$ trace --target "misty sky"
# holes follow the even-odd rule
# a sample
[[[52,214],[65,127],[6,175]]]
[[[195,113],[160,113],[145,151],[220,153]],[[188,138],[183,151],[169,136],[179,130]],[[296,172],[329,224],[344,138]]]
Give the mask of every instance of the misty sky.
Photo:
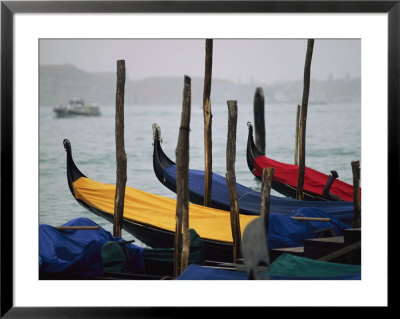
[[[131,80],[141,79],[153,76],[180,76],[187,75],[191,77],[204,77],[205,39],[144,39],[120,40],[112,39],[108,40],[76,39],[41,39],[39,46],[40,64],[48,65],[61,64],[72,64],[85,71],[92,72],[116,72],[116,60],[125,59],[127,78]],[[252,82],[266,84],[289,80],[302,80],[303,76],[307,39],[213,39],[213,78],[219,78],[244,83]],[[361,77],[361,41],[357,39],[315,39],[311,70],[312,79],[327,79],[330,74],[335,78],[352,77]]]

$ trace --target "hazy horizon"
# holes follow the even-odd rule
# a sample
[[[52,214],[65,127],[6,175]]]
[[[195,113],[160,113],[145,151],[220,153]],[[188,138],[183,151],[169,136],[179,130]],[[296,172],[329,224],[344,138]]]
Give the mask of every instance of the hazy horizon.
[[[116,72],[116,60],[124,59],[126,64],[126,74],[128,80],[138,80],[156,76],[160,77],[181,76],[204,77],[205,39],[53,39],[41,39],[39,43],[39,59],[40,65],[56,65],[69,64],[87,72]],[[213,61],[212,72],[213,78],[223,79],[238,83],[258,83],[271,84],[279,82],[303,80],[307,39],[213,39]],[[318,80],[335,79],[348,77],[353,78],[361,78],[361,41],[357,39],[315,39],[311,69],[311,79]]]

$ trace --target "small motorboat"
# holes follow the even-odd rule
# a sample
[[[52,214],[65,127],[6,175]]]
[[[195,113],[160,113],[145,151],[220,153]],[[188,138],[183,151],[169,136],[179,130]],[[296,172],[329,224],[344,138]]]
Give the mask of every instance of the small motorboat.
[[[98,105],[94,104],[86,104],[83,99],[77,98],[72,98],[74,99],[70,99],[67,105],[60,105],[60,106],[53,109],[56,114],[57,118],[58,117],[80,116],[78,115],[86,116],[97,116],[101,115],[100,109]]]

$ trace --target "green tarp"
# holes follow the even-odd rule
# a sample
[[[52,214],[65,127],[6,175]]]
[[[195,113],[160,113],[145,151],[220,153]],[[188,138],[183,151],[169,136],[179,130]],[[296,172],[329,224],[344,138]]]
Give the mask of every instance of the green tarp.
[[[342,264],[338,263],[320,261],[308,258],[300,257],[289,254],[284,254],[279,257],[271,264],[269,273],[263,273],[264,276],[269,274],[287,276],[300,277],[332,277],[361,273],[361,265]]]
[[[146,271],[153,274],[167,275],[173,275],[174,259],[174,248],[158,248],[154,249],[146,248],[144,250],[145,267]],[[189,260],[189,264],[203,264],[205,260],[204,249],[204,244],[202,240],[195,230],[190,229],[190,243]]]
[[[174,247],[170,248],[159,248],[155,249],[151,248],[144,248],[144,252],[145,272],[157,275],[173,275],[174,257]],[[103,245],[101,253],[105,272],[124,272],[129,271],[130,266],[122,247],[118,243],[109,241]],[[195,230],[190,229],[190,241],[189,264],[203,264],[205,259],[204,254],[204,244],[200,237]]]

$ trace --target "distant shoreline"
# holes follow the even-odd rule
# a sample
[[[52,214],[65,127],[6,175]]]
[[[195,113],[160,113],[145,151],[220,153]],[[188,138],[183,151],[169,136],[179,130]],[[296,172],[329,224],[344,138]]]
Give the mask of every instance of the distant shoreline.
[[[71,65],[41,65],[39,77],[40,81],[40,105],[58,105],[63,103],[73,96],[78,96],[89,102],[95,102],[101,105],[113,105],[115,101],[116,74],[112,73],[89,73],[81,70]],[[230,99],[241,101],[245,103],[253,103],[254,94],[257,87],[263,87],[266,103],[292,103],[297,104],[301,103],[303,86],[303,81],[280,82],[269,86],[260,83],[240,84],[228,80],[212,79],[211,98],[213,104],[221,104]],[[125,88],[125,105],[150,105],[181,104],[183,84],[183,78],[175,77],[156,77],[140,80],[127,80]],[[361,102],[361,78],[351,78],[335,79],[331,78],[324,81],[311,79],[311,84],[309,104],[318,103]],[[203,77],[192,77],[192,104],[202,104],[203,84]]]

